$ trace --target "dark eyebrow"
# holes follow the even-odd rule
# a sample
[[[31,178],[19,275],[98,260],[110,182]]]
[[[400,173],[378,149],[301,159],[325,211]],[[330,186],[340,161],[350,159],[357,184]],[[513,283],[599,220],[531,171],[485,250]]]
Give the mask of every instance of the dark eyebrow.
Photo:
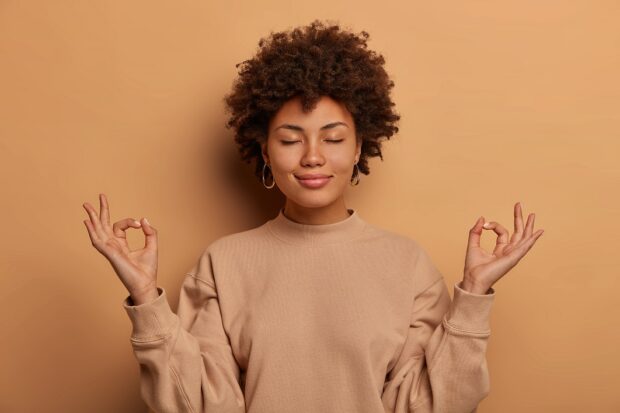
[[[289,124],[282,124],[274,129],[273,131],[277,131],[276,130],[281,128],[295,130],[304,132],[303,128],[297,125]],[[340,121],[336,121],[338,122],[334,122],[327,124],[320,128],[320,130],[323,130],[333,128],[340,125],[347,127],[349,126],[345,123]]]

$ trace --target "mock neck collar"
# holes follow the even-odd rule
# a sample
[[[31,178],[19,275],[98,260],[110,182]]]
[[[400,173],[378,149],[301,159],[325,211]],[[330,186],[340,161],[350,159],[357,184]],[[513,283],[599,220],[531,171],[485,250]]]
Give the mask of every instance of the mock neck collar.
[[[278,238],[289,243],[312,245],[319,246],[325,244],[330,244],[349,241],[359,236],[366,226],[366,222],[360,217],[358,212],[354,209],[347,209],[350,215],[346,218],[337,222],[328,224],[304,224],[296,222],[285,216],[283,212],[283,208],[280,208],[277,216],[267,222],[267,226],[270,232]]]

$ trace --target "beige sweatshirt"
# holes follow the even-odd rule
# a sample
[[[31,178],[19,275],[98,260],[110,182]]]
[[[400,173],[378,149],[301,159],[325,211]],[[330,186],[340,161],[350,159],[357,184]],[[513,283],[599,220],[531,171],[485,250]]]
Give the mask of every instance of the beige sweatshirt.
[[[171,310],[165,288],[158,287],[159,298],[135,307],[128,295],[122,303],[132,323],[131,344],[139,366],[142,399],[157,413],[185,412],[202,413],[246,412],[253,413],[356,413],[405,412],[475,413],[478,403],[489,394],[490,384],[485,355],[490,333],[490,312],[495,293],[491,287],[486,295],[469,293],[455,283],[452,301],[443,277],[419,243],[405,236],[365,222],[355,210],[349,209],[349,218],[326,225],[302,225],[285,217],[280,209],[279,214],[259,227],[222,237],[211,243],[184,277],[176,313]]]

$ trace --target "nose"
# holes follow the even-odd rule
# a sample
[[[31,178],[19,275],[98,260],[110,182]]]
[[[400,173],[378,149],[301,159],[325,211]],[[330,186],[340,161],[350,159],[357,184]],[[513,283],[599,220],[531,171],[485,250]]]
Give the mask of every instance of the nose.
[[[319,144],[315,141],[313,142],[309,142],[305,147],[304,154],[302,158],[301,163],[305,166],[309,166],[320,165],[324,163],[324,157],[321,152]]]

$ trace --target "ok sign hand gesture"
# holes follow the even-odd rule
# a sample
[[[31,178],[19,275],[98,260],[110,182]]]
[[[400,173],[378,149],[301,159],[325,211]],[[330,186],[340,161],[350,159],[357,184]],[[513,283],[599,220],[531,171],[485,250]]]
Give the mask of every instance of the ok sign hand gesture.
[[[157,232],[144,217],[141,221],[137,221],[132,218],[124,218],[111,225],[107,197],[103,194],[99,194],[100,208],[100,215],[87,201],[83,205],[91,219],[83,221],[87,228],[92,245],[103,255],[108,259],[119,278],[128,290],[135,305],[154,299],[159,295],[156,285],[157,267]],[[146,238],[144,248],[136,250],[130,250],[126,239],[125,231],[130,228],[141,228]]]
[[[514,232],[509,242],[509,234],[506,228],[493,220],[484,224],[484,217],[480,217],[474,226],[469,232],[464,271],[464,275],[462,284],[463,288],[473,293],[484,294],[504,275],[520,261],[543,233],[543,228],[533,233],[535,214],[530,213],[524,229],[522,212],[520,202],[517,202],[514,207]],[[480,239],[483,229],[493,230],[497,235],[496,246],[491,254],[480,247]]]

